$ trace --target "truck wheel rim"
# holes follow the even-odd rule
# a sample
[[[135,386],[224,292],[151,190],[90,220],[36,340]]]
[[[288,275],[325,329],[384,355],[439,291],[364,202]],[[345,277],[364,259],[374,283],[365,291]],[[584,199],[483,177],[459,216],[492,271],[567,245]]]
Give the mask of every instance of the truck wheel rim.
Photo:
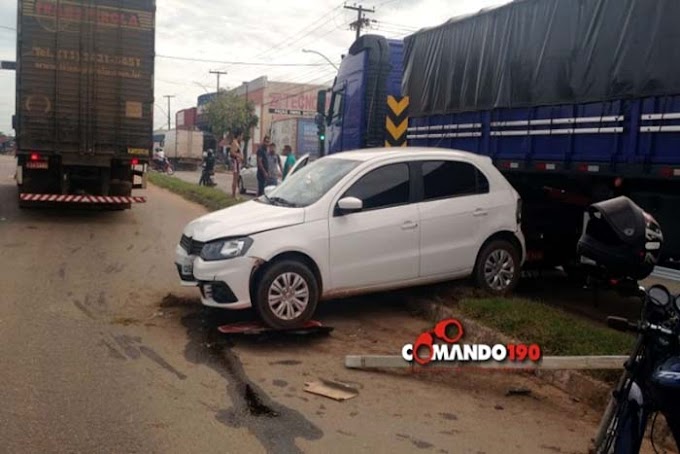
[[[514,261],[511,255],[505,250],[499,249],[494,251],[488,256],[484,266],[484,273],[485,279],[490,288],[497,291],[501,291],[507,289],[511,284],[515,275],[515,270]]]
[[[268,303],[271,310],[276,317],[283,320],[292,320],[300,316],[308,306],[310,293],[307,282],[303,277],[296,273],[292,272],[282,274],[275,278],[270,286],[268,294]]]

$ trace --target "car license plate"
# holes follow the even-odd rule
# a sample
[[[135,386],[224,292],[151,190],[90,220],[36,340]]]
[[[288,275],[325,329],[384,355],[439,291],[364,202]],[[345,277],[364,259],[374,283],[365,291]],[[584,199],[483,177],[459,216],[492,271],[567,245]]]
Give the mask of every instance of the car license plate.
[[[192,264],[183,264],[182,267],[182,274],[186,276],[192,276],[193,274],[193,268]]]
[[[47,161],[30,161],[26,163],[26,168],[31,169],[48,169],[49,165]]]

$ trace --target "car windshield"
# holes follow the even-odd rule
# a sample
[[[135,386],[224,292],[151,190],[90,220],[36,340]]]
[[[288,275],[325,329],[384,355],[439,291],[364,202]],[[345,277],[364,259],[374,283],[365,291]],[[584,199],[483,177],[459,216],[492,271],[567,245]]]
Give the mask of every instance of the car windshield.
[[[305,207],[314,203],[324,195],[339,181],[360,163],[359,160],[335,159],[320,159],[302,168],[290,176],[267,196],[263,196],[258,199],[260,202],[293,207]]]

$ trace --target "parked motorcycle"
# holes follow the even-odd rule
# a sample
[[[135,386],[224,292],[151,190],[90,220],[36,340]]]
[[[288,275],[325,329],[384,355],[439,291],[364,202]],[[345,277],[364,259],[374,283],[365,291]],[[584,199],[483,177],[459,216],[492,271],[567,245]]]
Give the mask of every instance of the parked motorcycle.
[[[199,181],[199,185],[213,187],[211,186],[216,186],[216,184],[212,178],[213,174],[214,176],[214,171],[211,171],[207,166],[203,165],[201,175]]]
[[[213,181],[212,177],[214,174],[215,159],[213,151],[209,149],[205,155],[204,160],[202,164],[202,170],[201,175],[199,181],[199,185],[208,186],[214,186],[217,184]]]
[[[637,282],[649,276],[659,259],[663,244],[663,233],[654,218],[624,196],[591,205],[588,210],[586,226],[578,245],[578,253],[590,271],[591,279],[612,283],[618,291],[628,296],[640,296],[643,304],[640,320],[635,322],[619,317],[607,317],[608,326],[618,330],[637,333],[637,339],[630,355],[624,366],[624,371],[605,410],[591,450],[597,454],[630,454],[639,452],[650,420],[652,424],[651,435],[653,447],[655,423],[660,412],[665,418],[676,442],[680,449],[680,296],[673,297],[665,287],[656,284],[648,289],[638,286]]]
[[[652,420],[651,440],[654,447],[655,424],[659,413],[663,414],[679,449],[680,442],[680,295],[673,298],[668,290],[659,284],[646,289],[641,287],[636,291],[644,301],[641,319],[635,323],[621,317],[607,317],[608,325],[617,330],[637,333],[637,339],[629,358],[624,365],[624,371],[614,391],[603,416],[595,438],[593,452],[600,454],[608,454],[639,453],[649,421]]]

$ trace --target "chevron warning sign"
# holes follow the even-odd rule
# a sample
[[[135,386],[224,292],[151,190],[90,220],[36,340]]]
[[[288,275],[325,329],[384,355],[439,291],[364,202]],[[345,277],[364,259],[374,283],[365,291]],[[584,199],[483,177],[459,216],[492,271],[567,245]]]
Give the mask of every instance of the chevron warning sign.
[[[408,112],[409,100],[409,96],[400,97],[388,96],[387,101],[388,106],[386,120],[386,134],[385,147],[403,147],[407,145]]]

